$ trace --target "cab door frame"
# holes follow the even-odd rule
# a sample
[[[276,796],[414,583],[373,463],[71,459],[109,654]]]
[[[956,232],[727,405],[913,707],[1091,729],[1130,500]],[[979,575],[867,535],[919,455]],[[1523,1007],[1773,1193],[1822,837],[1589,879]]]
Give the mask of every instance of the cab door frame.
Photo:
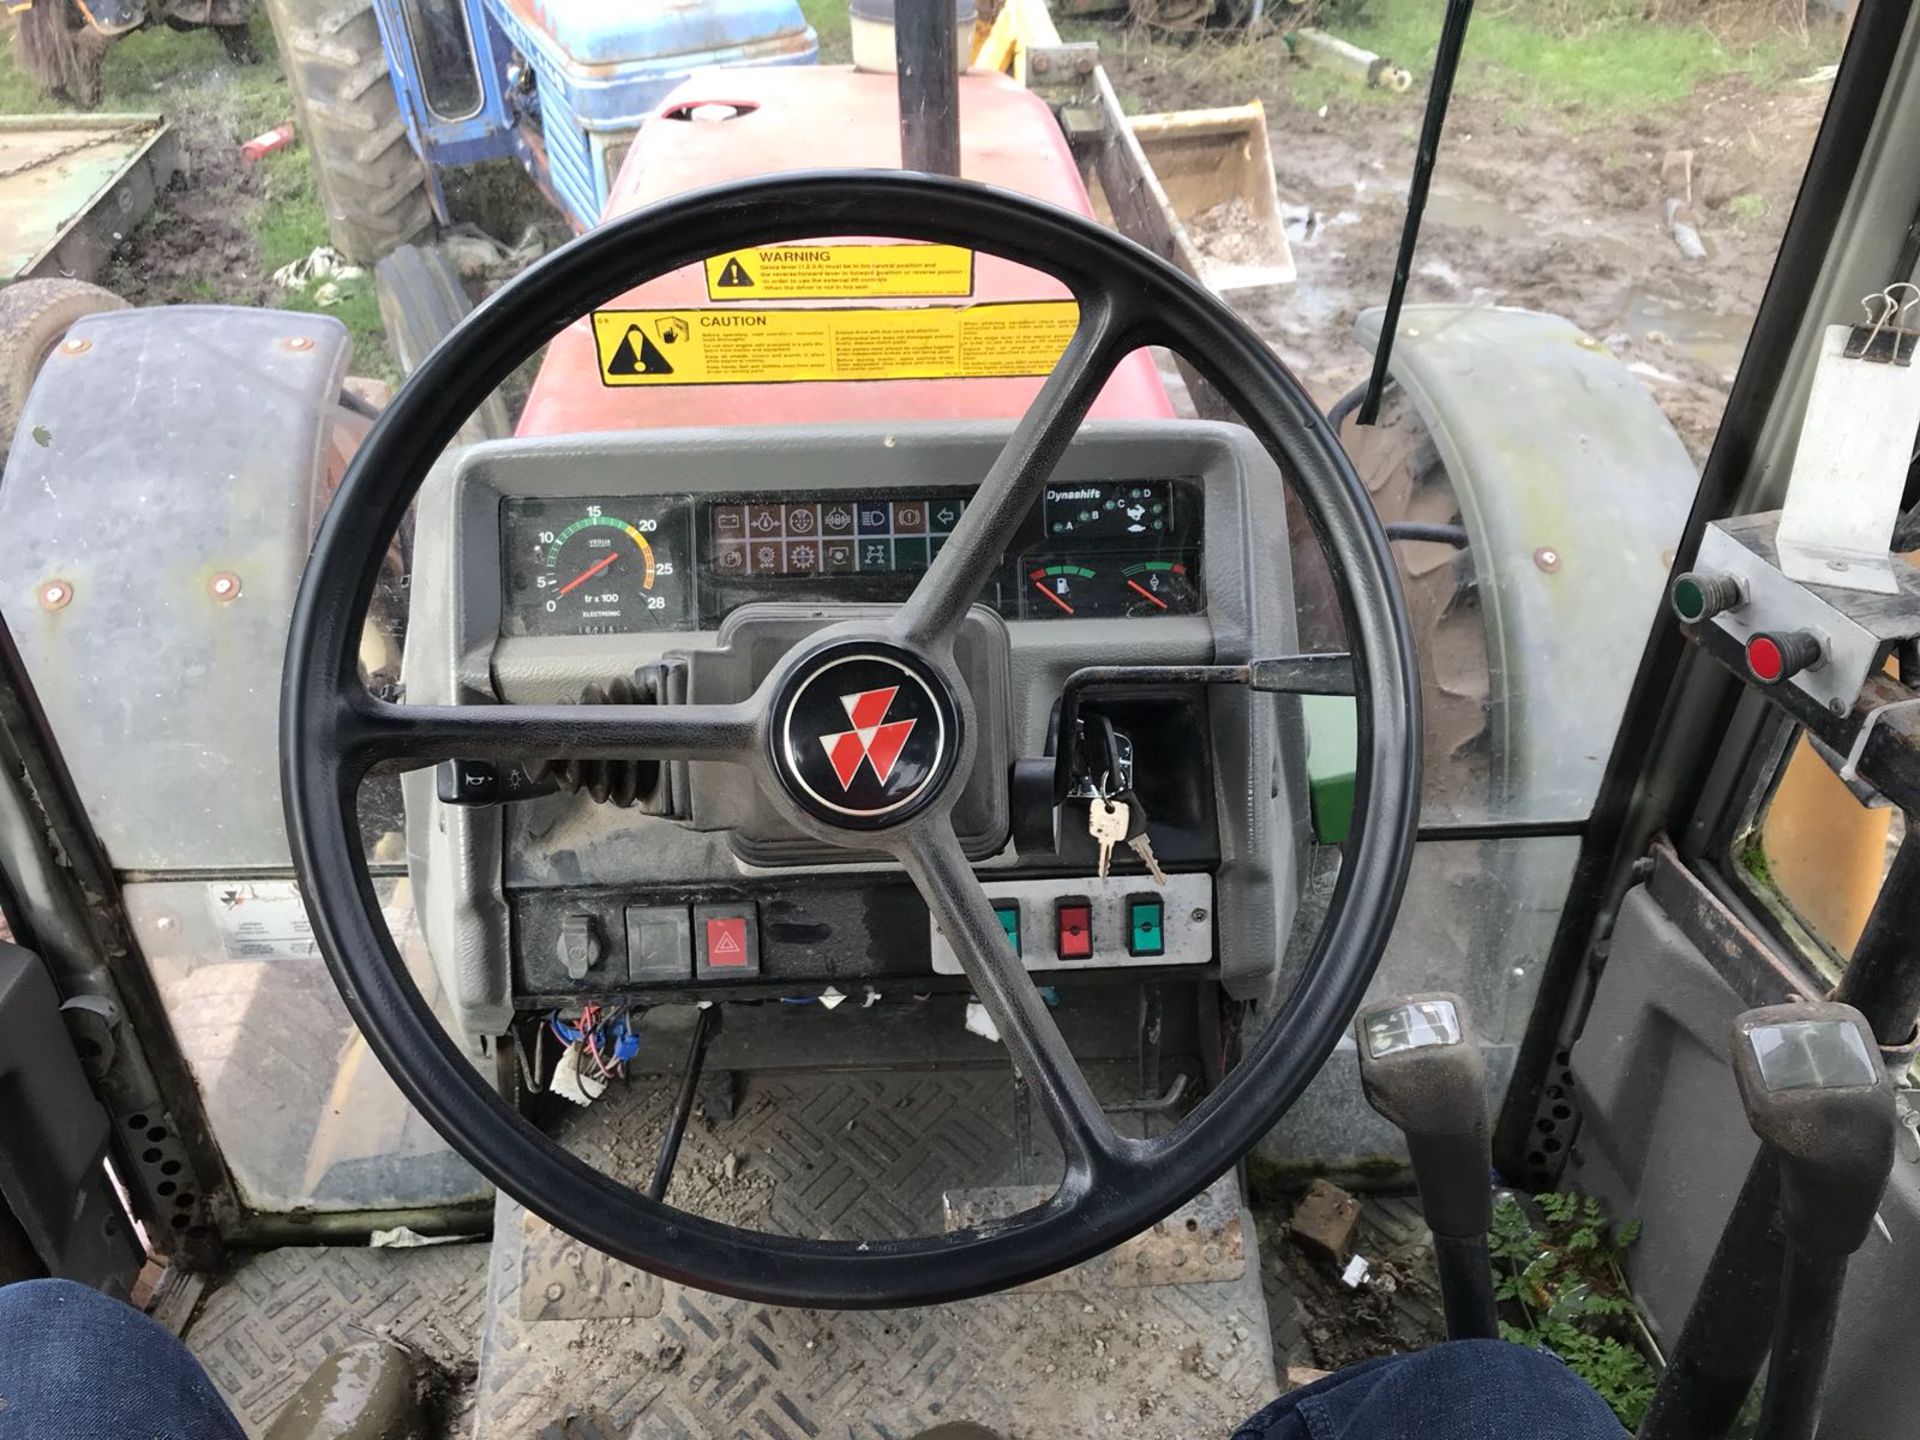
[[[1902,0],[1862,0],[1779,252],[1676,554],[1673,575],[1689,569],[1708,521],[1780,505],[1823,327],[1858,313],[1858,299],[1912,273],[1920,244],[1920,13]],[[1593,811],[1511,1086],[1495,1130],[1495,1161],[1507,1175],[1545,1186],[1558,1179],[1564,1148],[1544,1166],[1529,1162],[1533,1142],[1590,1005],[1620,908],[1657,836],[1709,834],[1743,797],[1728,790],[1715,762],[1744,729],[1737,719],[1745,688],[1733,675],[1689,644],[1671,614],[1662,612],[1643,654]]]

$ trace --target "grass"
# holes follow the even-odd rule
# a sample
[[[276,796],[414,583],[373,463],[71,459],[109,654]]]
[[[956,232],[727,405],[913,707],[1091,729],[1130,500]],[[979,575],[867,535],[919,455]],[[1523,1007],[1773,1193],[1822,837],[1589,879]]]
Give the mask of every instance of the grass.
[[[1700,84],[1735,74],[1768,84],[1832,59],[1838,48],[1838,26],[1825,26],[1807,41],[1780,31],[1758,31],[1748,39],[1722,38],[1704,24],[1648,21],[1643,0],[1563,0],[1557,6],[1510,3],[1474,13],[1462,62],[1461,88],[1494,93],[1527,105],[1577,109],[1608,118],[1684,101]],[[1366,0],[1361,4],[1334,7],[1324,23],[1339,36],[1425,74],[1430,66],[1444,8],[1433,0]]]
[[[272,31],[264,16],[256,16],[252,31],[263,62],[250,68],[231,64],[211,31],[177,32],[161,26],[142,30],[113,46],[103,63],[101,111],[161,113],[178,119],[188,102],[221,137],[214,142],[235,146],[291,118],[293,101],[281,71]],[[111,277],[139,303],[259,303],[259,278],[329,242],[327,228],[307,152],[298,144],[259,161],[260,194],[241,198],[247,210],[242,222],[258,248],[258,260],[245,281],[214,274],[189,276],[167,287],[148,287],[143,276],[123,265]],[[378,311],[372,275],[337,281],[338,303],[322,307],[312,291],[274,289],[268,302],[276,308],[330,314],[346,325],[353,338],[355,372],[390,380],[397,378]],[[10,32],[0,36],[0,113],[44,115],[68,108],[42,95],[14,63]],[[168,219],[166,196],[135,233],[135,241],[164,244]]]
[[[327,244],[326,222],[313,173],[304,150],[297,146],[263,158],[265,194],[255,209],[252,228],[260,248],[261,265],[266,274],[306,256],[318,245]],[[386,341],[371,269],[358,276],[332,281],[339,295],[336,303],[323,307],[316,297],[321,281],[303,290],[281,291],[276,305],[289,310],[329,314],[346,325],[352,337],[355,372],[394,383],[400,378]]]
[[[1806,37],[1761,24],[1743,36],[1718,33],[1699,21],[1649,21],[1644,0],[1507,0],[1504,5],[1475,11],[1468,34],[1457,92],[1506,102],[1505,115],[1517,121],[1543,109],[1559,112],[1574,126],[1600,124],[1685,101],[1701,85],[1735,75],[1766,86],[1800,75],[1837,57],[1843,34],[1836,24],[1818,24]],[[1416,115],[1440,33],[1443,0],[1345,0],[1322,7],[1315,20],[1323,29],[1413,70],[1417,83],[1412,96],[1369,89],[1333,73],[1291,61],[1281,36],[1216,33],[1195,40],[1116,30],[1113,25],[1074,25],[1072,38],[1098,37],[1109,52],[1122,51],[1147,70],[1165,70],[1222,94],[1279,94],[1308,110],[1331,104],[1401,107]]]
[[[800,7],[807,21],[815,29],[819,42],[819,60],[821,64],[837,65],[850,63],[852,58],[850,17],[847,0],[799,0]]]

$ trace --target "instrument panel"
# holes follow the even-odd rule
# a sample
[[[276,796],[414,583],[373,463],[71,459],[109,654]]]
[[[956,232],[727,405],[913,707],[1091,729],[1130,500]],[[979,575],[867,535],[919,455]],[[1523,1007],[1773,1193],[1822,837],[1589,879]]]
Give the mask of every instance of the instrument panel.
[[[972,500],[970,487],[901,490],[505,499],[501,502],[503,635],[591,635],[712,628],[738,605],[764,601],[898,603],[946,544]],[[1159,477],[1049,484],[999,565],[981,577],[980,600],[1008,619],[1150,618],[1201,613],[1202,504],[1197,480]]]

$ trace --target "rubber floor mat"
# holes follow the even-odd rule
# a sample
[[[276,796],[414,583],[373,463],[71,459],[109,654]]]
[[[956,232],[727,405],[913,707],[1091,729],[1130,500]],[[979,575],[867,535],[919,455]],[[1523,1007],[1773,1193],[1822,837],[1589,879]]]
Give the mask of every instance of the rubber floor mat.
[[[250,1256],[213,1286],[187,1330],[185,1340],[251,1436],[259,1436],[300,1383],[335,1349],[373,1335],[402,1341],[432,1363],[444,1410],[455,1417],[449,1433],[464,1435],[467,1379],[472,1375],[486,1302],[487,1244],[451,1243],[412,1249],[376,1249],[337,1247],[283,1248]]]

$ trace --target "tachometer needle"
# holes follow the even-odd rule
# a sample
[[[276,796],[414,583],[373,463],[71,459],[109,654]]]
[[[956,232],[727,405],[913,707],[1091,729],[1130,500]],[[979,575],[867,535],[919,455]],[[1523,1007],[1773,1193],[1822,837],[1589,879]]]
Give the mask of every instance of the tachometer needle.
[[[558,593],[562,597],[610,566],[618,557],[619,551],[610,554],[582,573],[561,587]]]
[[[1126,583],[1129,587],[1161,609],[1166,610],[1170,608],[1167,602],[1140,585],[1132,579],[1128,579]]]
[[[1036,580],[1032,582],[1035,589],[1065,613],[1069,615],[1075,614],[1073,607],[1065,600],[1048,588],[1043,581]]]

